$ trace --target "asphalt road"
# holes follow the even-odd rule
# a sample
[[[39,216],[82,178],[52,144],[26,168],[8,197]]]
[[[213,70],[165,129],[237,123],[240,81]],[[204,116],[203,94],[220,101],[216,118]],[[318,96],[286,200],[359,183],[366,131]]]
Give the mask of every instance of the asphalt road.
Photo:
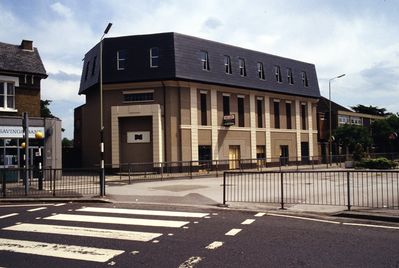
[[[249,212],[204,208],[134,204],[67,203],[56,206],[52,204],[26,204],[0,205],[0,267],[189,267],[399,267],[399,225],[388,225],[384,223],[370,223],[334,218],[312,219],[279,214],[269,214],[263,215],[256,212]]]

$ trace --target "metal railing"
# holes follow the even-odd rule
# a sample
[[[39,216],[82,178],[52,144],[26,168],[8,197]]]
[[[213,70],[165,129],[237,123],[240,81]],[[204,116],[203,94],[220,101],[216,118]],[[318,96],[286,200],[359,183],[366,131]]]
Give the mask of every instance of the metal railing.
[[[32,197],[73,197],[92,196],[99,195],[99,169],[57,169],[45,168],[42,170],[35,169],[11,168],[2,168],[0,171],[0,180],[1,186],[0,193],[0,197],[4,198],[21,197],[25,196]],[[26,179],[26,174],[28,174],[28,178]]]
[[[278,203],[284,209],[285,204],[331,205],[334,206],[346,206],[349,211],[352,206],[357,207],[399,209],[399,171],[346,171],[338,170],[336,171],[302,171],[262,172],[225,172],[223,179],[223,203],[232,202]]]
[[[187,161],[143,163],[121,163],[121,164],[107,167],[107,175],[113,175],[112,180],[126,181],[130,183],[135,181],[150,180],[161,180],[165,179],[187,177],[191,178],[210,175],[217,177],[227,171],[232,171],[236,170],[243,171],[281,171],[294,170],[298,171],[303,170],[345,168],[345,161],[351,161],[353,157],[344,155],[333,155],[331,161],[324,156],[302,157],[303,158],[291,157],[282,157],[267,159],[262,158],[254,159],[220,160]],[[399,155],[395,154],[383,154],[391,159],[398,159]]]

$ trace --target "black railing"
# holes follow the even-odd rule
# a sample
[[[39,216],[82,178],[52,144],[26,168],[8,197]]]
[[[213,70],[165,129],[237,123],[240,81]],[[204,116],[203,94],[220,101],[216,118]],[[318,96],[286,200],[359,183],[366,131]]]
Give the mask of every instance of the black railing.
[[[145,180],[160,180],[172,178],[191,177],[189,178],[210,175],[217,177],[227,171],[232,171],[236,170],[243,171],[278,171],[293,170],[330,169],[342,168],[346,166],[351,167],[346,161],[352,162],[352,156],[340,155],[333,155],[330,162],[328,157],[323,156],[303,157],[299,158],[295,157],[282,157],[267,159],[262,158],[252,159],[216,160],[185,161],[150,163],[124,163],[107,167],[107,175],[113,175],[112,180],[115,180],[117,176],[119,180],[131,182]],[[398,159],[399,155],[394,154],[382,155],[392,159]]]
[[[302,171],[262,172],[225,172],[223,179],[223,203],[234,202],[275,203],[279,203],[283,210],[285,204],[331,205],[336,206],[346,206],[349,211],[352,206],[358,207],[379,208],[399,209],[399,171],[346,171],[338,170],[336,171]]]
[[[94,196],[99,194],[99,169],[54,169],[46,168],[42,170],[37,169],[9,168],[2,168],[0,171],[0,182],[1,184],[0,197],[7,198],[26,196],[33,197],[71,197]],[[28,177],[26,180],[26,173]]]

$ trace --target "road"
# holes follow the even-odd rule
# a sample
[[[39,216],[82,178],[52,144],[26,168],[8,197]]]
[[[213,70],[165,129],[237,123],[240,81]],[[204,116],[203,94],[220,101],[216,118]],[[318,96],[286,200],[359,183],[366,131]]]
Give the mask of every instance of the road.
[[[399,267],[399,225],[394,226],[381,223],[366,224],[345,219],[327,218],[315,219],[292,216],[285,214],[265,214],[261,212],[235,211],[210,208],[187,207],[166,205],[81,203],[68,203],[64,204],[13,204],[0,206],[0,267],[183,267]]]

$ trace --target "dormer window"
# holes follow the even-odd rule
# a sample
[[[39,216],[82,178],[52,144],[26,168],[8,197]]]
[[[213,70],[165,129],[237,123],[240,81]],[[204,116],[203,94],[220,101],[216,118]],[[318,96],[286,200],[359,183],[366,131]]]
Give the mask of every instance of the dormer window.
[[[90,61],[88,61],[86,65],[85,74],[85,80],[87,80],[89,71]]]
[[[258,74],[259,79],[264,80],[265,80],[265,77],[263,64],[262,62],[258,62],[257,64]]]
[[[230,56],[224,56],[224,60],[225,72],[227,74],[232,74],[231,64],[231,60]]]
[[[150,49],[150,66],[151,68],[155,68],[159,67],[159,48],[155,47],[154,47]]]
[[[274,66],[274,69],[276,80],[278,83],[282,83],[282,78],[280,66]]]
[[[307,74],[304,70],[302,73],[302,82],[304,87],[308,87],[309,85]]]
[[[294,83],[292,72],[292,69],[291,68],[287,68],[287,75],[288,83],[291,85],[295,84]]]
[[[92,66],[91,76],[93,76],[95,72],[95,69],[97,57],[95,55]]]
[[[239,67],[240,75],[244,77],[247,75],[246,72],[245,60],[243,58],[239,58]]]
[[[117,70],[125,70],[126,64],[127,53],[126,50],[118,50],[117,53]]]
[[[201,56],[202,70],[204,70],[209,71],[210,69],[209,63],[209,59],[208,52],[206,51],[201,51]]]

